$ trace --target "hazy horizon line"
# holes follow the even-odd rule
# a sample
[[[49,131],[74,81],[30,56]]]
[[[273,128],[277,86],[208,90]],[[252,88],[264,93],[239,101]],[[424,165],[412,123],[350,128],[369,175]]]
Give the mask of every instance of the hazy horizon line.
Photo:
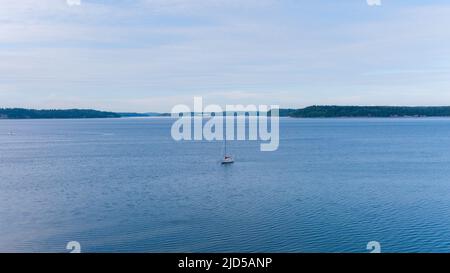
[[[449,105],[370,105],[342,104],[313,104],[308,106],[294,107],[279,107],[280,110],[298,110],[316,106],[319,107],[387,107],[420,108],[422,107],[431,108],[450,107],[450,103]],[[119,113],[126,113],[145,114],[149,113],[162,114],[171,113],[171,110],[167,111],[155,111],[151,110],[147,111],[122,110],[108,110],[97,108],[72,107],[45,108],[33,108],[23,107],[17,106],[19,107],[0,107],[0,109],[16,109],[35,110],[39,111],[40,110],[91,110],[104,112]]]

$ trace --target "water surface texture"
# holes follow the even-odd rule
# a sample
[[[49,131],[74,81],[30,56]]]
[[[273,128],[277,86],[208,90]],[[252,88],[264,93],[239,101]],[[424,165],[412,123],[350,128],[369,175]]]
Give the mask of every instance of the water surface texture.
[[[367,252],[366,246],[369,241],[380,241],[383,252],[450,252],[450,119],[281,119],[279,151],[273,152],[259,152],[259,142],[230,142],[229,149],[236,161],[234,165],[223,166],[219,163],[223,145],[219,142],[174,142],[170,136],[171,118],[143,118],[137,119],[52,120],[0,120],[0,251],[39,252],[67,252],[65,247],[68,241],[79,241],[83,252]]]

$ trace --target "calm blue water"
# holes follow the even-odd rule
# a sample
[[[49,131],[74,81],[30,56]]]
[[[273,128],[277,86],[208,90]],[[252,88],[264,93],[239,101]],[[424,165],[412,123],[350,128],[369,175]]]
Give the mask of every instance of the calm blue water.
[[[74,240],[80,242],[83,252],[367,252],[366,245],[369,241],[380,241],[383,252],[450,252],[450,119],[281,119],[281,147],[277,152],[261,153],[257,142],[233,142],[228,145],[237,160],[234,165],[222,166],[218,163],[222,150],[222,143],[208,142],[174,142],[170,135],[171,118],[140,119],[66,120],[0,120],[0,251],[66,252],[66,242]]]

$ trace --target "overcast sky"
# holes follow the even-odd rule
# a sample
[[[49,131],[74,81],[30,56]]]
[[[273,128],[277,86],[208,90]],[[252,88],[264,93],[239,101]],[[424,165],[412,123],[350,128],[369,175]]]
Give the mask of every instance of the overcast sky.
[[[91,108],[116,111],[169,111],[176,103],[193,104],[193,96],[204,96],[205,103],[278,104],[282,107],[300,107],[316,104],[361,105],[450,105],[450,0],[382,0],[382,6],[369,6],[365,0],[216,0],[81,0],[80,5],[74,0],[0,0],[0,107],[55,108]]]

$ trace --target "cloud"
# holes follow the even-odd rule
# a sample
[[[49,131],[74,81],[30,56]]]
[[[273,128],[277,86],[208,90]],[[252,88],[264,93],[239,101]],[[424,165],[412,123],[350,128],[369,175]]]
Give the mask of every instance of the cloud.
[[[145,7],[152,11],[173,14],[173,13],[182,14],[200,14],[203,16],[207,16],[208,12],[223,11],[250,9],[265,8],[276,4],[277,0],[248,0],[244,1],[238,0],[211,0],[207,1],[201,0],[141,0]]]
[[[80,6],[81,4],[81,0],[66,0],[67,5],[72,6]]]
[[[439,95],[450,86],[447,74],[436,71],[448,71],[450,34],[448,30],[450,5],[386,5],[381,9],[370,9],[362,3],[357,6],[352,3],[328,4],[304,1],[229,1],[161,0],[112,3],[86,0],[76,8],[68,6],[64,0],[18,1],[5,0],[5,9],[0,10],[0,92],[14,93],[8,101],[19,106],[29,97],[29,105],[57,107],[58,103],[77,106],[133,111],[170,110],[172,103],[189,103],[194,95],[202,95],[211,103],[272,103],[288,106],[328,103],[369,103],[382,100],[376,96],[377,92],[393,101],[413,103],[433,103],[432,90]],[[415,90],[409,99],[405,99],[406,90]]]
[[[382,5],[381,0],[366,0],[367,4],[370,6],[380,6]]]

